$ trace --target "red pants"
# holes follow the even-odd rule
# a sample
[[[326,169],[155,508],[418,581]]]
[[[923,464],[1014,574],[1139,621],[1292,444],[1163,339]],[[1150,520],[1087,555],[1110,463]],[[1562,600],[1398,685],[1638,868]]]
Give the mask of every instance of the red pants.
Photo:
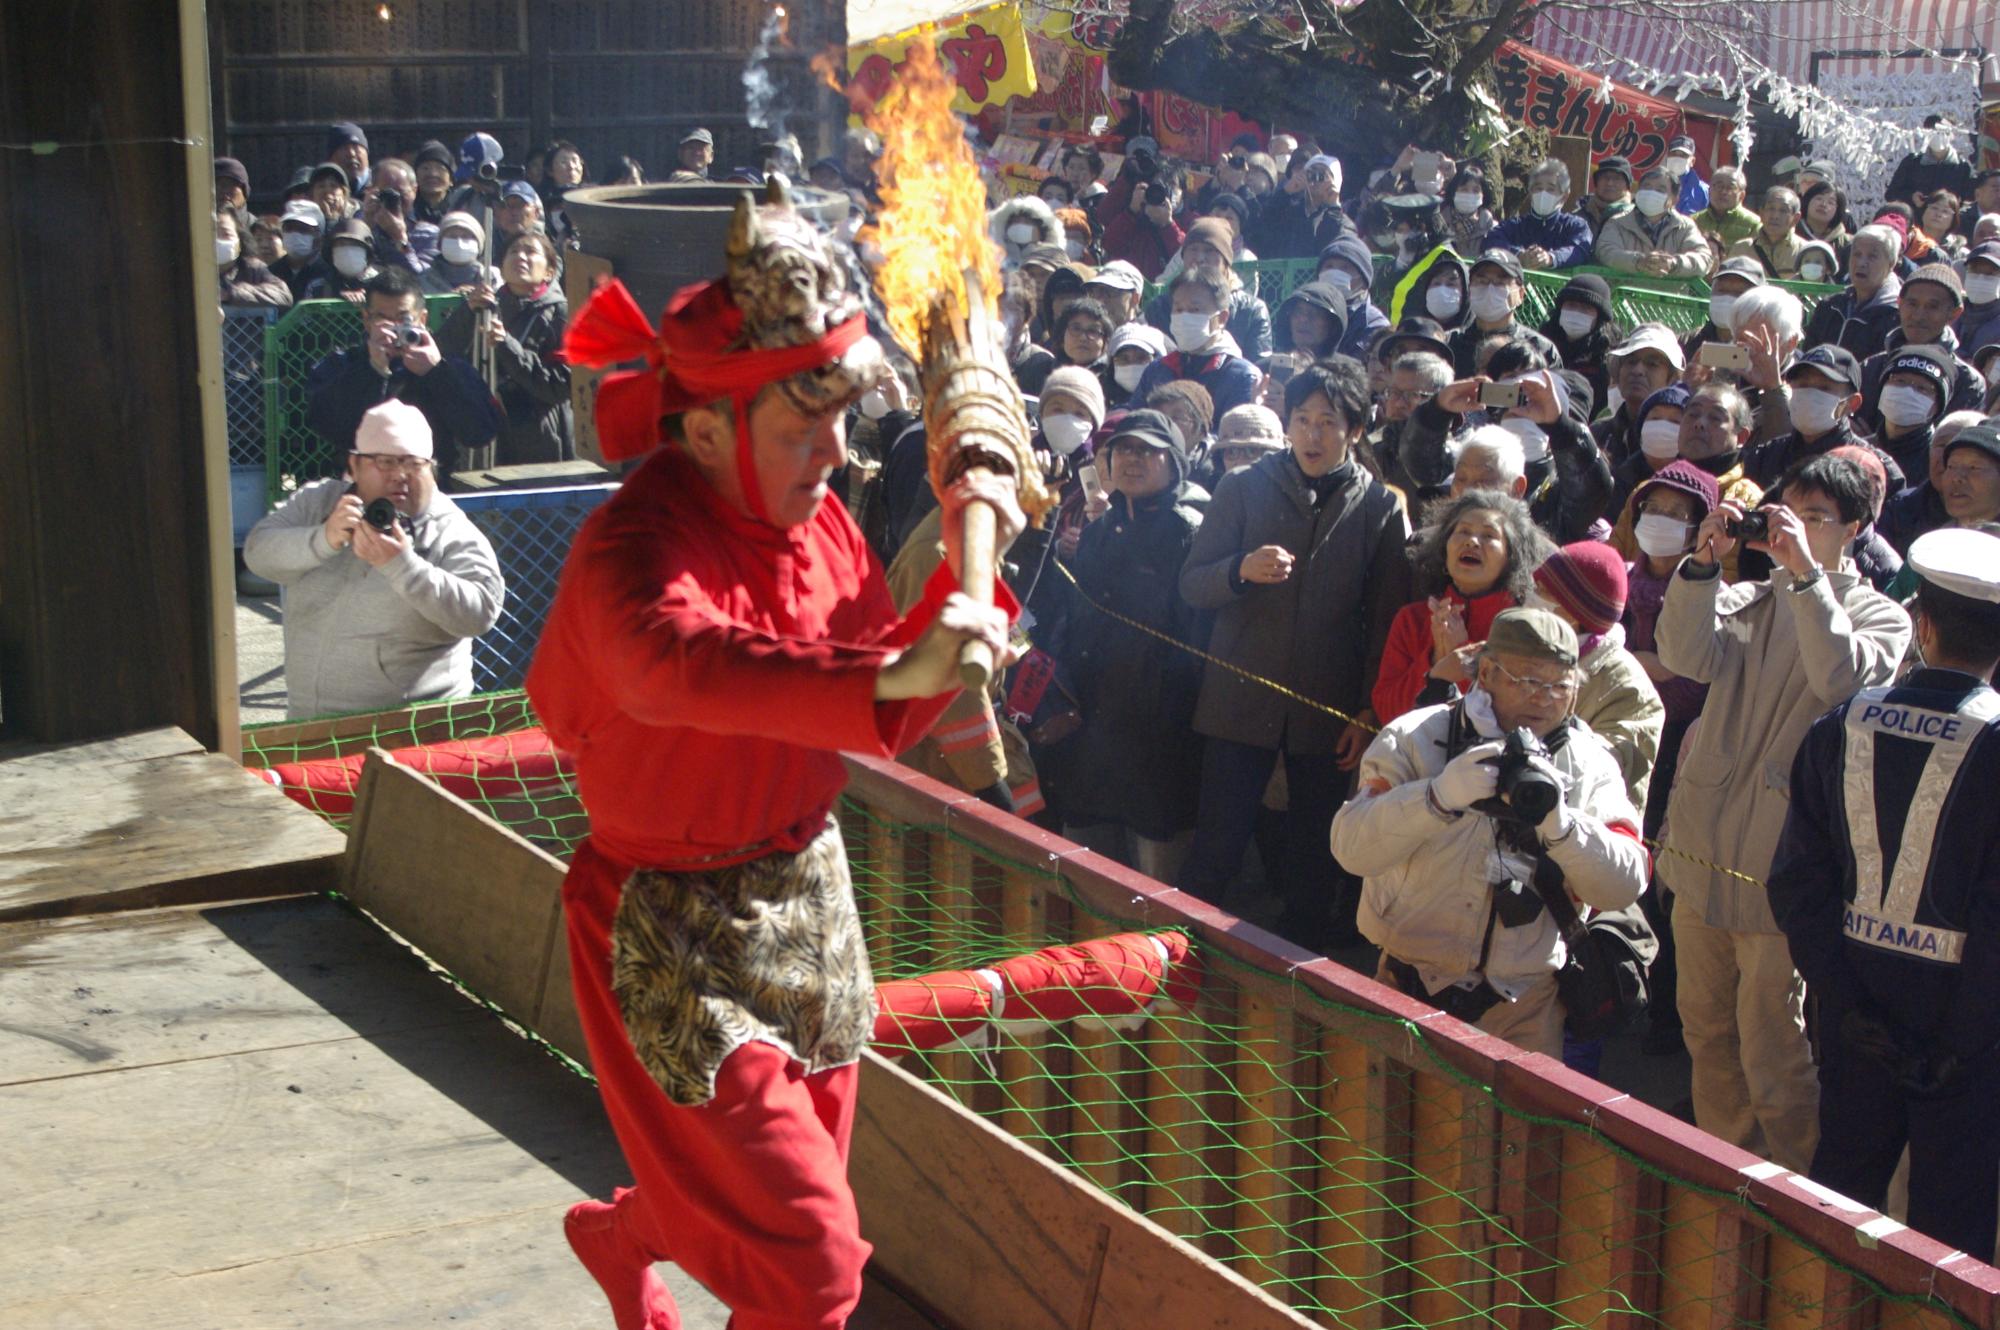
[[[863,1267],[872,1249],[860,1236],[858,1214],[845,1174],[859,1068],[852,1064],[808,1076],[781,1048],[755,1041],[728,1055],[718,1074],[715,1098],[695,1108],[671,1102],[637,1059],[611,987],[611,926],[627,871],[583,844],[564,883],[564,901],[576,1003],[605,1108],[635,1179],[635,1190],[619,1196],[619,1221],[657,1259],[674,1261],[732,1310],[731,1330],[839,1330],[860,1298]]]

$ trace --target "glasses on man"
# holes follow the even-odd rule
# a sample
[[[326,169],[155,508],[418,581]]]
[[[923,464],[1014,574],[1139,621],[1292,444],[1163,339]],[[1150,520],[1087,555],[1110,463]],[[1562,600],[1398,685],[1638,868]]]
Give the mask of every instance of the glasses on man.
[[[1404,402],[1415,405],[1432,400],[1436,395],[1436,390],[1420,388],[1408,389],[1390,387],[1385,390],[1384,395],[1386,401]]]
[[[386,474],[414,475],[430,467],[432,463],[430,459],[401,455],[380,454],[355,451],[350,456],[363,460],[380,472]]]
[[[1571,676],[1554,682],[1518,676],[1495,659],[1491,662],[1496,671],[1510,682],[1512,686],[1528,697],[1552,701],[1567,701],[1575,695],[1576,683]]]

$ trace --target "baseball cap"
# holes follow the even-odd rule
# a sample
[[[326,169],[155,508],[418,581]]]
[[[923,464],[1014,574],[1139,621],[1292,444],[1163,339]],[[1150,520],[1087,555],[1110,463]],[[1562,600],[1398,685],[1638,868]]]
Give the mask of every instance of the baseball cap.
[[[1421,351],[1435,354],[1450,362],[1452,354],[1441,324],[1425,316],[1405,316],[1376,347],[1377,356],[1383,364],[1392,364],[1399,355],[1413,351]]]
[[[1951,453],[1962,447],[1973,447],[2000,462],[2000,428],[1988,421],[1963,428],[1945,449],[1945,459],[1948,464]]]
[[[309,176],[309,183],[315,183],[326,176],[332,176],[338,179],[343,187],[351,190],[352,183],[344,168],[335,163],[329,161],[320,164],[312,169]]]
[[[462,181],[471,179],[482,165],[490,164],[497,167],[503,159],[503,150],[496,138],[483,132],[476,132],[469,135],[460,143],[455,177]]]
[[[246,170],[241,161],[232,157],[216,157],[214,161],[214,174],[217,179],[227,179],[241,186],[247,193],[250,189],[250,181]]]
[[[679,140],[679,144],[683,146],[689,143],[700,143],[712,147],[714,146],[714,139],[712,134],[707,128],[697,127],[687,133]]]
[[[1677,372],[1686,368],[1685,355],[1681,345],[1671,329],[1661,323],[1643,323],[1635,327],[1620,344],[1609,353],[1609,358],[1614,360],[1649,349],[1660,351]]]
[[[1793,175],[1801,171],[1804,167],[1804,161],[1798,155],[1788,155],[1778,160],[1772,168],[1774,175],[1781,177]]]
[[[1508,249],[1490,249],[1482,252],[1468,266],[1468,278],[1482,267],[1497,267],[1515,280],[1521,280],[1523,276],[1523,267],[1517,254]]]
[[[1115,260],[1107,264],[1086,281],[1085,286],[1100,286],[1111,290],[1129,293],[1142,292],[1144,285],[1143,276],[1133,264],[1124,260]]]
[[[1600,174],[1608,172],[1619,175],[1630,185],[1634,179],[1634,173],[1630,160],[1623,156],[1615,155],[1605,157],[1598,162],[1592,173],[1593,180]]]
[[[1575,632],[1567,622],[1551,611],[1537,608],[1511,608],[1501,612],[1491,623],[1485,644],[1489,651],[1534,659],[1546,660],[1567,666],[1575,666],[1580,656]]]
[[[1130,440],[1177,454],[1185,454],[1185,444],[1176,425],[1161,411],[1150,409],[1127,411],[1114,425],[1105,441],[1105,446],[1120,440]]]
[[[524,180],[514,180],[506,183],[502,189],[501,194],[503,200],[517,198],[535,202],[539,197],[533,185]]]
[[[299,199],[286,204],[282,213],[280,223],[281,227],[289,225],[309,226],[317,231],[325,226],[325,215],[318,205],[309,200]]]
[[[1859,390],[1861,383],[1861,366],[1851,352],[1835,344],[1821,344],[1798,354],[1782,375],[1788,382],[1803,369],[1814,369],[1844,383],[1854,390]]]
[[[1715,277],[1734,276],[1746,279],[1753,287],[1764,285],[1767,279],[1767,275],[1760,261],[1751,256],[1736,256],[1725,260],[1717,269]]]

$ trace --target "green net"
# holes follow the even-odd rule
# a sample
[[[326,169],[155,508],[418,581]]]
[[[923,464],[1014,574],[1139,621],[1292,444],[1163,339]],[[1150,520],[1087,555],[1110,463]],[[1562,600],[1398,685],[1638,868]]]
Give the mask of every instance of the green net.
[[[1333,995],[1251,944],[1198,932],[1201,996],[1192,1008],[1156,1010],[1128,1031],[1080,1022],[903,1059],[903,1064],[1056,1162],[1324,1324],[1342,1326],[1630,1325],[1943,1326],[1976,1324],[1927,1292],[1920,1269],[1892,1290],[1863,1273],[1852,1246],[1837,1251],[1771,1218],[1749,1200],[1749,1184],[1718,1166],[1701,1182],[1698,1155],[1641,1147],[1593,1116],[1609,1097],[1579,1077],[1565,1083],[1426,1036],[1420,1026]],[[984,965],[1043,946],[1163,926],[1148,897],[1066,870],[1024,838],[1002,853],[993,838],[887,815],[861,783],[839,806],[872,962],[883,980]],[[347,760],[369,748],[459,742],[516,734],[533,719],[519,692],[376,715],[245,731],[245,762],[268,769]],[[451,789],[507,826],[565,856],[587,829],[568,779],[528,782],[498,767]]]
[[[264,414],[266,483],[271,504],[279,503],[304,482],[333,472],[333,449],[306,424],[309,401],[306,384],[312,368],[331,353],[360,343],[363,334],[359,306],[344,299],[301,301],[264,330]],[[463,298],[457,295],[427,296],[429,326],[438,327]]]

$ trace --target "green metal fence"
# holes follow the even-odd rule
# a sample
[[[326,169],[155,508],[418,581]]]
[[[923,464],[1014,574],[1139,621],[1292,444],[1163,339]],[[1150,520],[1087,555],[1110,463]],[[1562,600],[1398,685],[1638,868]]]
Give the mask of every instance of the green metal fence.
[[[269,501],[274,505],[305,481],[328,472],[335,450],[306,424],[308,405],[307,380],[312,368],[331,353],[360,343],[362,336],[360,306],[344,299],[302,301],[265,329],[263,365],[264,381],[264,464]],[[438,327],[463,300],[456,294],[427,297],[429,326]]]

